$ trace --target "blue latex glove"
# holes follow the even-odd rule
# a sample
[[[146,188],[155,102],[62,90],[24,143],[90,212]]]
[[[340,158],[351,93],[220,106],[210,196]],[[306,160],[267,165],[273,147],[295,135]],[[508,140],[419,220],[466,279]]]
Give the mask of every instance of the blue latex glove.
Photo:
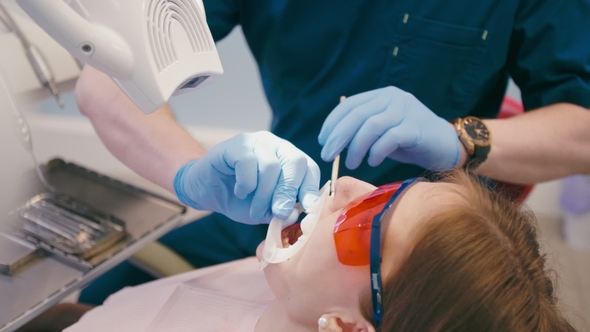
[[[319,142],[323,147],[320,157],[325,161],[332,161],[344,148],[348,148],[346,163],[346,168],[353,169],[358,167],[368,152],[368,165],[377,166],[387,157],[400,162],[419,165],[424,168],[436,171],[450,170],[458,165],[461,149],[459,139],[451,124],[435,114],[411,94],[395,87],[387,87],[358,94],[344,100],[331,112],[325,121],[318,137]]]
[[[285,220],[293,211],[297,197],[304,209],[308,209],[319,196],[320,171],[318,165],[309,157],[289,142],[267,132],[240,134],[215,146],[202,158],[189,162],[178,171],[174,180],[174,189],[181,202],[197,209],[219,212],[236,221],[248,224],[269,223],[273,215]]]

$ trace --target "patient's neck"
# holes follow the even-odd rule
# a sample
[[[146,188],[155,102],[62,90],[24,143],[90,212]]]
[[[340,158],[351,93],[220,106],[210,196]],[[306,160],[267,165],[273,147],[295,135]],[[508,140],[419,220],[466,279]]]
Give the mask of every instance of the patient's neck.
[[[296,322],[290,319],[281,303],[275,299],[270,304],[259,320],[254,332],[282,331],[301,332],[317,331],[317,326],[304,326],[301,322]]]

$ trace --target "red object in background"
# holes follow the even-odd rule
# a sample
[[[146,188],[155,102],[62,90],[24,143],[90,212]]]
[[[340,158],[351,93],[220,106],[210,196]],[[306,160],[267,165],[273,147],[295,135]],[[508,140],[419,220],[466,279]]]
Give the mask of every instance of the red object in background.
[[[523,105],[519,102],[509,97],[505,97],[501,106],[500,111],[497,118],[502,119],[507,118],[512,116],[524,113],[524,109]]]
[[[497,185],[496,190],[509,199],[517,203],[523,203],[533,189],[534,185],[525,185],[515,184],[503,182],[498,182]],[[505,97],[501,106],[501,108],[497,118],[499,119],[503,119],[520,114],[524,113],[524,109],[523,105],[519,102],[509,97]]]

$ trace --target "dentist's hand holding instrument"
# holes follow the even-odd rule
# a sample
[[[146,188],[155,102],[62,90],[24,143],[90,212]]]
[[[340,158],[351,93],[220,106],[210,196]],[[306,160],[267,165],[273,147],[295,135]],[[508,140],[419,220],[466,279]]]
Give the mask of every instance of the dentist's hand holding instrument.
[[[350,169],[356,169],[367,155],[368,165],[376,166],[382,163],[385,158],[390,158],[399,162],[417,165],[430,170],[445,171],[455,168],[460,161],[461,146],[453,126],[447,121],[434,113],[411,94],[395,87],[391,86],[358,94],[348,98],[337,106],[326,119],[318,137],[319,142],[323,147],[320,157],[325,161],[331,161],[346,148],[348,149],[345,165]]]

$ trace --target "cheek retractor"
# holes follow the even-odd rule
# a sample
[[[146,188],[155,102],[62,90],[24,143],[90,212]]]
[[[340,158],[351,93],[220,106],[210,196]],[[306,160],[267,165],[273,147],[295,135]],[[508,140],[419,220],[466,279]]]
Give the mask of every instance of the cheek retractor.
[[[320,197],[307,212],[307,216],[301,221],[301,228],[302,234],[294,244],[286,248],[283,247],[282,238],[282,231],[285,225],[292,225],[291,218],[297,218],[303,211],[300,206],[296,207],[298,212],[293,214],[285,221],[274,217],[270,222],[260,264],[260,269],[264,269],[269,264],[277,264],[287,260],[297,253],[305,244],[313,231],[318,221],[326,198],[330,191],[330,181],[328,181],[320,191]]]

